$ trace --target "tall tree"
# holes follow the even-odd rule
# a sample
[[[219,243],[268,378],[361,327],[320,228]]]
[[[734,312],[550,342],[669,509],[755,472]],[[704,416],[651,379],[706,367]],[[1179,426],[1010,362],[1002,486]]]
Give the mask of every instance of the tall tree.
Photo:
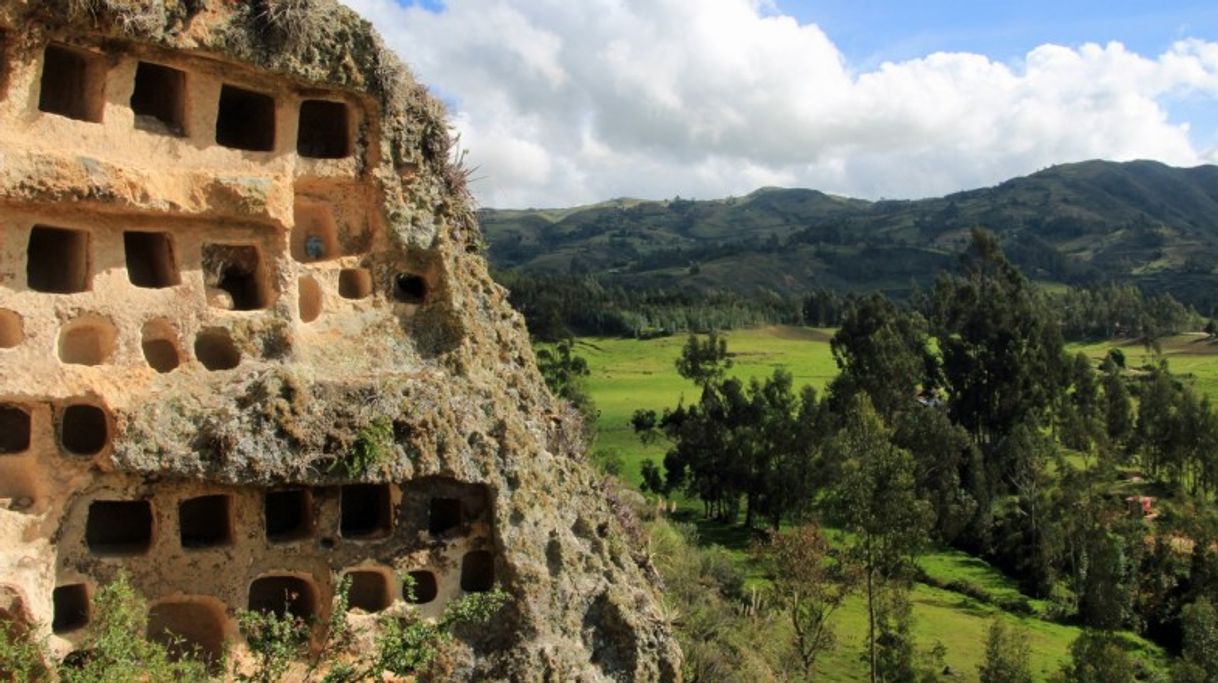
[[[772,578],[771,590],[776,601],[788,615],[792,629],[792,648],[806,679],[812,680],[817,658],[835,645],[836,639],[831,619],[857,585],[857,571],[833,548],[816,524],[807,524],[788,531],[775,534],[767,545],[762,548],[762,557],[767,564]]]
[[[651,410],[637,410],[631,420],[633,428],[644,442],[650,442],[663,435],[672,445],[665,457],[663,482],[654,464],[646,464],[643,474],[647,489],[659,493],[681,488],[705,502],[706,514],[727,521],[736,519],[740,497],[746,504],[745,527],[752,528],[759,518],[764,519],[777,531],[784,517],[809,507],[813,489],[818,486],[817,457],[825,432],[823,415],[814,391],[806,387],[796,396],[790,373],[780,369],[764,381],[753,379],[746,385],[736,378],[706,381],[698,403],[666,410],[659,417]]]
[[[994,234],[975,229],[970,246],[961,259],[960,274],[939,277],[932,299],[932,327],[943,357],[943,374],[949,393],[952,416],[986,449],[1015,425],[1040,420],[1064,384],[1065,368],[1062,337],[1053,319],[1021,273],[1006,260]]]
[[[912,453],[916,465],[915,476],[917,495],[932,505],[935,519],[934,533],[937,538],[948,543],[955,541],[974,517],[985,494],[978,485],[983,480],[976,471],[980,466],[975,447],[965,430],[952,422],[943,407],[928,405],[904,412],[895,417],[894,443]]]
[[[1175,381],[1163,365],[1154,370],[1148,381],[1144,384],[1139,403],[1134,437],[1141,456],[1143,467],[1153,476],[1165,476],[1174,482],[1178,482],[1180,474],[1178,467],[1176,444],[1177,440],[1176,419],[1180,401],[1180,391]]]
[[[750,383],[756,421],[752,426],[754,433],[750,457],[753,462],[754,481],[757,509],[767,515],[772,529],[777,531],[784,518],[802,513],[811,505],[815,490],[819,487],[819,453],[827,431],[825,424],[826,418],[814,390],[805,385],[796,396],[793,390],[791,374],[779,368],[763,383]]]
[[[1184,639],[1182,654],[1182,661],[1176,672],[1176,680],[1180,682],[1187,681],[1218,681],[1218,612],[1207,599],[1201,598],[1181,609],[1180,618]]]
[[[994,497],[1003,502],[1005,513],[999,518],[996,533],[1003,534],[998,549],[1009,558],[1014,569],[1038,594],[1046,594],[1055,580],[1059,539],[1050,523],[1052,480],[1048,468],[1049,463],[1059,459],[1057,444],[1033,424],[1018,424],[999,441],[989,462],[991,481],[997,482],[1009,494],[1004,498]]]
[[[1074,356],[1070,369],[1069,376],[1070,391],[1058,407],[1058,420],[1062,444],[1088,455],[1106,446],[1107,429],[1102,418],[1099,385],[1089,357],[1082,351]]]
[[[1093,529],[1087,544],[1087,561],[1079,603],[1080,616],[1086,626],[1107,631],[1117,630],[1124,626],[1131,612],[1136,566],[1129,560],[1126,539],[1102,524]]]
[[[702,387],[722,378],[727,370],[731,368],[733,363],[728,355],[726,338],[722,337],[714,330],[703,340],[691,333],[675,363],[678,374]]]
[[[1106,363],[1102,382],[1104,398],[1104,417],[1108,442],[1111,453],[1118,456],[1123,453],[1133,429],[1133,409],[1129,391],[1120,369],[1115,363]],[[1124,460],[1119,456],[1118,460]]]
[[[842,428],[828,444],[827,451],[837,470],[834,489],[828,497],[829,513],[852,534],[846,541],[863,570],[868,609],[868,645],[871,680],[876,681],[878,676],[877,623],[877,598],[880,585],[905,579],[916,554],[924,544],[927,532],[933,522],[931,505],[917,497],[914,458],[909,452],[891,443],[891,434],[866,395],[859,395],[853,399]]]
[[[986,642],[985,657],[978,669],[980,683],[1032,683],[1033,679],[1029,662],[1030,650],[1027,632],[1020,628],[1010,628],[1000,616],[993,621],[988,632]]]
[[[890,421],[898,412],[914,407],[917,392],[922,384],[930,355],[926,350],[928,333],[925,320],[918,313],[901,311],[885,295],[874,293],[860,300],[845,318],[831,341],[832,354],[840,370],[830,389],[836,405],[845,406],[852,394],[859,391],[867,393],[879,413]]]
[[[1054,679],[1055,683],[1134,683],[1135,679],[1133,663],[1117,637],[1109,633],[1087,630],[1070,645],[1071,658]]]

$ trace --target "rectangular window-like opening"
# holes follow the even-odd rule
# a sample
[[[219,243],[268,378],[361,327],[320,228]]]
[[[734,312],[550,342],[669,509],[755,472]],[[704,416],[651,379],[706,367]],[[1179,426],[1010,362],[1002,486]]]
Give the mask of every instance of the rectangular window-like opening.
[[[222,146],[249,151],[270,151],[274,150],[275,134],[275,99],[268,95],[224,84],[221,91],[216,128],[216,142]]]
[[[264,509],[267,539],[273,542],[287,542],[307,537],[312,533],[312,505],[310,493],[302,488],[278,491],[269,491],[265,493]]]
[[[299,155],[305,157],[331,159],[343,158],[351,155],[349,113],[345,103],[323,100],[304,100],[300,107],[297,150]]]
[[[403,599],[407,602],[413,604],[426,604],[432,602],[437,596],[439,590],[434,572],[423,570],[418,570],[408,573],[409,580],[403,582]]]
[[[341,487],[341,517],[340,532],[344,538],[365,538],[382,536],[389,533],[392,527],[392,514],[390,490],[388,485],[357,484]]]
[[[182,548],[202,549],[227,545],[232,542],[231,515],[231,498],[226,495],[209,495],[182,501],[179,505],[179,527]]]
[[[59,634],[75,631],[87,626],[90,620],[89,594],[88,587],[82,583],[56,587],[53,592],[53,615],[52,628],[54,633]]]
[[[171,236],[167,233],[159,232],[128,231],[124,233],[124,243],[128,275],[131,283],[137,287],[150,288],[165,288],[180,285],[180,278],[176,264]]]
[[[320,286],[312,276],[303,276],[298,279],[298,303],[300,320],[304,323],[311,323],[317,320],[321,315],[323,306],[323,294]]]
[[[58,343],[58,355],[62,363],[90,366],[105,364],[115,351],[117,332],[114,326],[108,319],[90,315],[75,320],[61,327]]]
[[[425,302],[427,296],[428,288],[426,280],[420,276],[408,273],[398,273],[394,279],[394,296],[397,301],[408,304],[419,305]]]
[[[219,327],[202,329],[195,339],[194,350],[197,360],[209,371],[214,372],[234,369],[240,365],[242,358],[241,352],[236,345],[227,329]]]
[[[0,31],[0,100],[6,99],[8,92],[10,64],[9,48],[11,41],[8,32]]]
[[[353,570],[346,573],[346,577],[350,580],[350,586],[348,594],[348,608],[353,609],[360,609],[369,613],[379,612],[389,607],[392,601],[389,582],[385,573],[372,570]]]
[[[144,62],[139,62],[137,69],[130,105],[135,115],[135,127],[152,132],[180,136],[185,134],[186,77],[184,72],[170,67]]]
[[[351,300],[357,300],[369,297],[372,292],[372,278],[370,272],[363,268],[347,268],[340,271],[339,278],[339,295],[343,298]]]
[[[213,306],[240,311],[258,310],[269,307],[270,300],[268,280],[259,249],[251,245],[228,245],[208,244],[203,246],[202,260],[209,300]]]
[[[108,445],[110,438],[108,417],[104,409],[87,403],[68,405],[63,409],[60,420],[60,441],[65,450],[75,455],[90,456],[98,454]]]
[[[155,605],[150,609],[146,630],[148,638],[165,646],[173,660],[192,659],[197,660],[201,659],[213,675],[219,674],[218,667],[224,657],[225,633],[225,614],[221,606],[189,601],[171,601]]]
[[[25,340],[24,321],[22,317],[14,311],[0,308],[0,350],[9,349],[19,346]]]
[[[294,209],[294,223],[291,235],[291,253],[294,259],[303,263],[332,259],[341,256],[338,240],[337,228],[332,214],[328,206],[302,199],[298,197]]]
[[[147,552],[151,545],[153,521],[150,501],[140,501],[95,501],[89,507],[86,529],[86,543],[93,553],[107,555],[132,555]]]
[[[307,620],[315,614],[317,609],[317,601],[312,585],[306,580],[291,576],[267,576],[255,580],[250,586],[248,598],[248,610],[266,612],[282,616],[290,614]]]
[[[462,590],[468,592],[488,592],[494,585],[494,559],[491,552],[483,550],[477,550],[466,553],[462,560],[460,583]]]
[[[12,405],[0,404],[0,454],[14,454],[24,452],[30,448],[31,430],[31,419],[29,413],[23,408]]]
[[[434,498],[430,500],[428,528],[432,535],[442,535],[462,525],[462,508],[459,500],[452,498]]]
[[[178,344],[177,334],[170,322],[164,319],[153,319],[145,323],[141,331],[141,346],[147,364],[159,373],[168,373],[176,369],[182,362],[181,355]]]
[[[30,232],[27,254],[27,285],[33,291],[58,294],[67,294],[89,291],[91,278],[90,235],[85,231],[37,225]]]
[[[46,112],[84,121],[101,122],[104,106],[104,69],[100,57],[81,51],[58,45],[48,45],[45,50],[40,89],[39,110]]]

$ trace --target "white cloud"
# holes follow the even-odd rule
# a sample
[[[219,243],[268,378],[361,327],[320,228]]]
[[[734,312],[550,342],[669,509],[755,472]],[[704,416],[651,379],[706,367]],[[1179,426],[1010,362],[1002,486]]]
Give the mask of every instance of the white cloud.
[[[484,206],[561,206],[621,196],[707,198],[746,193],[763,184],[800,185],[853,196],[921,197],[989,184],[1055,163],[1095,158],[1151,158],[1185,166],[1216,160],[1218,150],[1196,150],[1186,122],[1170,120],[1166,100],[1172,97],[1218,98],[1218,43],[1190,39],[1153,58],[1132,53],[1119,43],[1037,47],[1018,64],[1004,64],[976,54],[938,53],[857,73],[823,30],[779,14],[768,0],[448,0],[442,13],[400,6],[393,0],[343,0],[372,21],[424,82],[453,105],[454,123],[480,179],[471,186]]]

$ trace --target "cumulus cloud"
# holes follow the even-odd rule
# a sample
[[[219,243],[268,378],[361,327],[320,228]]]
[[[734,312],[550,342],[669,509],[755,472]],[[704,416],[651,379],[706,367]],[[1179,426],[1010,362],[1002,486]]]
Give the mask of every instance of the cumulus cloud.
[[[1160,56],[1139,56],[1118,43],[1037,47],[1017,63],[1000,63],[978,54],[941,53],[856,71],[822,29],[779,14],[768,0],[451,0],[442,12],[403,6],[392,0],[342,0],[371,20],[422,80],[449,103],[470,163],[479,168],[473,188],[482,205],[499,207],[562,206],[620,196],[709,198],[746,193],[762,185],[806,186],[853,196],[919,197],[986,185],[1056,163],[1096,158],[1121,160],[1150,158],[1185,166],[1218,160],[1218,150],[1197,150],[1186,122],[1171,120],[1167,100],[1180,97],[1218,98],[1218,43],[1184,39]]]

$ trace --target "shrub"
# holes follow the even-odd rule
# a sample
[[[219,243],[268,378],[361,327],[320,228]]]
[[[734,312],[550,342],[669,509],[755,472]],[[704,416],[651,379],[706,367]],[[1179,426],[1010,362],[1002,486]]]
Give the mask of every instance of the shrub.
[[[65,683],[108,683],[146,681],[207,681],[211,678],[197,651],[174,661],[165,645],[147,640],[143,635],[147,627],[147,605],[135,594],[125,573],[120,572],[114,581],[98,590],[94,598],[94,612],[96,616],[81,650],[87,654],[78,658],[79,667],[63,667],[59,672],[59,680]]]

